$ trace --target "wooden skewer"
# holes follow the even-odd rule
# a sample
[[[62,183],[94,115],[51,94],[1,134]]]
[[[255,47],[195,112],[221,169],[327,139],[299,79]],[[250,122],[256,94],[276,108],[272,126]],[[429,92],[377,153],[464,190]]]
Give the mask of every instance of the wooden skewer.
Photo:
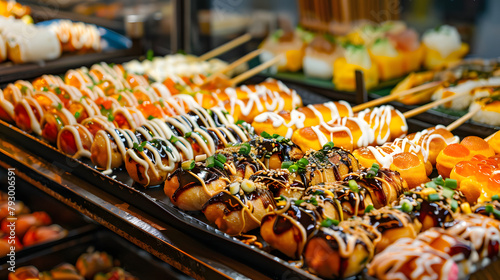
[[[416,108],[412,110],[408,111],[404,113],[403,114],[405,118],[410,118],[442,104],[449,102],[458,97],[463,96],[470,93],[466,92],[463,92],[465,93],[456,94],[443,99],[438,100]]]
[[[258,66],[255,67],[233,78],[229,81],[232,86],[233,86],[251,77],[268,68],[276,64],[281,61],[284,57],[284,56],[285,55],[281,54],[272,59],[263,63]]]
[[[198,61],[203,61],[215,57],[232,49],[240,45],[249,41],[252,37],[249,33],[247,33],[233,40],[214,49],[198,57]]]
[[[466,114],[450,124],[445,128],[449,131],[451,131],[457,128],[465,122],[474,116],[481,108],[480,106],[477,106],[474,110],[470,111]]]
[[[418,86],[410,89],[399,92],[400,93],[393,94],[372,100],[368,102],[355,106],[352,108],[353,112],[357,112],[365,109],[383,104],[389,102],[396,100],[402,97],[422,91],[427,90],[438,86],[443,82],[441,81],[434,81],[436,82],[432,82],[421,85]]]
[[[261,54],[263,50],[264,49],[258,49],[256,50],[251,52],[242,57],[216,72],[212,74],[206,79],[204,81],[200,86],[206,85],[212,81],[218,76],[222,74],[226,73],[234,69],[240,65],[248,61]]]
[[[488,141],[492,139],[493,137],[498,131],[494,133],[484,139],[484,140],[488,142]]]

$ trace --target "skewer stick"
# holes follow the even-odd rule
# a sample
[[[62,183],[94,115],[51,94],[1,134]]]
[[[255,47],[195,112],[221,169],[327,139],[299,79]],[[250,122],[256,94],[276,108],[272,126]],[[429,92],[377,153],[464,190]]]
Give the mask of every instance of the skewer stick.
[[[466,114],[450,124],[445,128],[449,131],[451,131],[457,128],[465,122],[474,116],[481,108],[480,106],[479,106],[474,109],[475,110],[470,111]]]
[[[465,96],[463,95],[470,94],[467,92],[463,92],[465,93],[456,94],[443,99],[438,100],[416,108],[412,110],[408,111],[404,113],[403,114],[405,118],[410,118],[426,111],[433,108],[445,103],[449,102],[458,97]]]
[[[263,63],[258,66],[255,67],[233,78],[229,81],[232,86],[233,86],[251,77],[268,68],[276,64],[281,61],[284,57],[284,56],[285,55],[281,54],[272,59]]]
[[[212,81],[218,76],[234,69],[240,65],[248,61],[261,54],[263,50],[262,49],[258,49],[256,50],[251,52],[242,57],[216,72],[212,74],[207,78],[204,81],[200,86],[206,85]]]
[[[438,86],[443,82],[441,81],[434,81],[436,82],[425,83],[427,84],[420,85],[416,87],[393,94],[372,100],[359,105],[355,106],[352,108],[353,112],[357,112],[371,107],[380,105],[389,102],[396,100],[402,97],[422,91],[427,90]]]
[[[249,41],[252,37],[249,33],[247,33],[231,41],[212,50],[198,57],[198,61],[203,61],[215,57],[232,49],[240,45]]]

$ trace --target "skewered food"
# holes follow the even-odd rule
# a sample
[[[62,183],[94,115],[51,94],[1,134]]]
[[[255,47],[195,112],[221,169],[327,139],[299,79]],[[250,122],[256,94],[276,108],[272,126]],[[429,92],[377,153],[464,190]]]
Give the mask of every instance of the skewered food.
[[[334,61],[343,55],[344,50],[335,40],[332,36],[324,35],[316,35],[305,49],[303,60],[303,71],[306,76],[323,79],[331,79],[333,75],[334,71],[333,67]]]

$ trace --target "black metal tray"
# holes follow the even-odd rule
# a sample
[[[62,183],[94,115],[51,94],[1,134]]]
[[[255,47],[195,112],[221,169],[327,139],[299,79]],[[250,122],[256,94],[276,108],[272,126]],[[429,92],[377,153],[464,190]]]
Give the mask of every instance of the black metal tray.
[[[69,263],[74,265],[80,255],[86,252],[88,248],[93,248],[98,251],[104,251],[111,255],[113,259],[118,260],[121,267],[135,276],[141,279],[191,279],[174,270],[170,266],[153,256],[113,233],[106,230],[98,230],[79,237],[51,247],[40,250],[32,254],[21,257],[18,256],[16,260],[16,268],[24,266],[32,265],[36,267],[41,271],[46,271],[51,269],[62,263]],[[7,279],[9,271],[7,269],[9,265],[4,262],[0,263],[0,279]]]
[[[59,201],[55,199],[21,179],[16,177],[15,185],[16,189],[16,193],[15,197],[18,204],[21,200],[26,206],[28,206],[31,212],[38,211],[44,211],[48,213],[52,220],[52,224],[57,224],[67,230],[68,234],[63,238],[57,240],[36,244],[32,246],[25,247],[21,250],[16,252],[16,257],[28,256],[36,252],[45,248],[49,248],[77,237],[85,234],[98,228],[96,224],[78,212],[69,208]],[[4,169],[0,169],[0,184],[7,187],[7,171]],[[6,263],[7,257],[5,256],[0,258],[0,263]]]

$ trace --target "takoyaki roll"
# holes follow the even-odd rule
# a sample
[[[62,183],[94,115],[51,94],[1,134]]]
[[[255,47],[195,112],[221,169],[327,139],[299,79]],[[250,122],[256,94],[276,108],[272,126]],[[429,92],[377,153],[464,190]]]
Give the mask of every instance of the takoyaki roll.
[[[333,68],[333,64],[335,60],[343,55],[343,49],[340,45],[336,43],[332,36],[324,35],[316,35],[312,41],[308,45],[305,49],[305,54],[303,60],[303,69],[306,76],[315,78],[326,79],[331,79],[334,71]]]
[[[299,206],[303,202],[299,200],[285,198],[286,202],[273,212],[267,214],[262,218],[260,232],[263,239],[272,247],[276,249],[292,259],[299,259],[302,254],[307,240],[317,231],[317,219],[314,212]]]
[[[405,212],[397,209],[393,209],[389,207],[383,207],[379,209],[373,209],[371,210],[363,216],[363,220],[374,227],[381,235],[381,240],[375,244],[375,252],[378,253],[383,251],[388,246],[401,238],[416,238],[420,231],[422,226],[419,221]]]
[[[109,272],[103,273],[105,272],[98,273],[94,276],[94,280],[136,280],[140,279],[136,277],[126,271],[122,268],[118,267],[113,267]]]
[[[84,119],[81,123],[82,125],[86,127],[89,132],[94,136],[96,135],[99,130],[102,130],[108,128],[116,128],[113,123],[108,120],[105,116],[96,116],[90,118]]]
[[[297,111],[304,113],[306,115],[306,119],[303,126],[311,126],[316,125],[322,122],[328,122],[336,120],[343,117],[352,117],[353,115],[352,109],[348,102],[342,101],[330,101],[325,103],[319,104],[308,105],[303,107],[298,108]]]
[[[75,118],[73,114],[68,110],[61,105],[57,107],[45,112],[40,124],[42,131],[42,137],[51,143],[56,143],[59,133],[62,128],[67,125],[73,125],[77,123]]]
[[[434,167],[436,164],[436,160],[439,153],[448,145],[459,142],[459,139],[450,132],[443,126],[438,126],[431,128],[427,129],[420,132],[410,134],[405,137],[407,139],[411,142],[421,147],[422,154],[427,157],[426,161],[430,162]]]
[[[87,279],[92,279],[96,274],[101,272],[108,271],[113,267],[113,259],[110,255],[105,252],[93,251],[89,251],[81,255],[77,260],[75,265],[80,275],[81,275]]]
[[[393,107],[389,105],[384,105],[382,106],[364,110],[358,113],[357,117],[366,121],[370,126],[374,132],[376,144],[381,145],[387,142],[406,135],[408,131],[408,126],[405,118],[401,112]]]
[[[308,186],[319,185],[317,184],[339,181],[346,175],[352,172],[358,171],[360,167],[358,160],[348,151],[341,148],[325,145],[322,150],[316,151],[309,150],[304,156],[308,161],[303,177],[305,180],[304,184]]]
[[[275,197],[279,197],[283,196],[287,198],[291,198],[300,199],[303,195],[305,190],[305,186],[300,177],[296,173],[290,172],[286,169],[282,169],[274,170],[270,169],[268,170],[261,170],[256,172],[249,177],[250,180],[256,182],[264,184],[272,193]]]
[[[305,41],[304,40],[297,31],[291,31],[277,30],[268,38],[262,43],[261,47],[263,51],[260,56],[260,61],[267,61],[280,54],[284,54],[285,58],[277,65],[278,71],[284,71],[295,72],[301,69],[303,61],[305,45]]]
[[[16,226],[14,230],[15,234],[19,239],[23,238],[26,233],[30,228],[51,225],[52,221],[50,217],[46,212],[42,211],[38,211],[36,212],[23,214],[16,217],[17,218],[16,222]],[[8,219],[4,219],[1,223],[1,231],[6,232],[4,233],[8,233],[12,230],[8,226],[11,221],[8,221]]]
[[[46,91],[53,87],[58,87],[64,85],[64,81],[58,76],[56,75],[42,75],[42,76],[35,79],[32,83],[33,88],[38,91]]]
[[[23,238],[23,242],[22,242],[24,246],[31,246],[36,244],[43,243],[63,238],[67,235],[68,231],[56,224],[53,224],[48,226],[32,227],[26,232]]]
[[[479,137],[475,136],[468,136],[464,138],[463,138],[460,144],[467,148],[469,150],[473,157],[477,155],[482,155],[487,158],[491,157],[495,155],[495,152],[491,146],[483,139]]]
[[[91,87],[94,85],[94,81],[92,79],[88,74],[88,69],[84,67],[81,68],[68,70],[65,74],[64,78],[64,82],[69,85],[81,89],[87,87]]]
[[[289,112],[288,111],[272,112],[265,112],[260,114],[253,119],[252,126],[254,127],[256,134],[260,135],[264,131],[271,134],[275,134],[283,136],[287,138],[291,138],[294,131],[300,128],[304,127],[304,123],[306,120],[306,115],[302,113],[297,110],[293,110]]]
[[[219,230],[231,235],[239,235],[259,227],[263,216],[275,209],[273,194],[268,190],[264,184],[244,179],[245,180],[232,182],[226,189],[212,196],[204,205],[202,211],[209,222],[216,224]]]
[[[59,150],[68,155],[74,158],[79,158],[83,157],[90,158],[91,156],[91,148],[93,140],[93,136],[89,130],[84,126],[80,124],[74,124],[72,125],[67,125],[61,128],[58,134],[57,139],[57,146]]]
[[[378,168],[375,166],[369,169],[360,169],[359,171],[348,174],[343,178],[342,188],[345,195],[346,202],[350,203],[351,215],[356,215],[360,212],[353,212],[360,210],[364,211],[371,200],[371,204],[377,209],[389,205],[398,199],[408,188],[406,183],[401,177],[398,172],[383,168]],[[351,201],[350,196],[359,197],[360,201]],[[347,192],[346,186],[349,190]]]
[[[330,219],[331,220],[341,221],[345,220],[344,218],[342,206],[336,198],[336,195],[324,185],[316,185],[318,186],[313,186],[306,189],[303,196],[298,201],[300,202],[300,206],[310,210],[314,212],[316,217],[319,222]],[[280,199],[281,203],[283,203],[282,198]]]
[[[226,173],[221,169],[217,167],[206,167],[199,163],[193,165],[192,167],[190,162],[183,163],[183,168],[179,168],[170,175],[167,178],[164,185],[164,192],[170,199],[173,204],[181,209],[188,211],[198,211],[202,209],[204,204],[213,196],[221,191],[231,183]]]
[[[432,173],[427,171],[426,165],[418,156],[413,153],[409,152],[403,152],[397,154],[393,156],[391,166],[390,164],[390,169],[395,171],[399,173],[402,179],[407,183],[409,188],[411,189],[429,181],[428,174]],[[429,170],[432,171],[432,169]]]
[[[80,123],[85,119],[101,115],[99,107],[97,106],[93,100],[86,98],[80,98],[82,99],[76,101],[72,101],[70,105],[67,108],[75,118],[78,123]]]
[[[454,187],[452,181],[446,182],[439,177],[432,181],[407,192],[396,201],[393,202],[392,206],[410,214],[418,219],[422,225],[422,232],[432,227],[436,227],[447,228],[453,225],[454,215],[461,212],[470,213],[471,211],[470,207],[462,193],[449,187]]]
[[[160,138],[155,138],[150,141],[139,143],[141,144],[136,143],[133,148],[127,150],[125,161],[125,167],[130,177],[136,182],[145,187],[152,185],[157,185],[163,183],[166,179],[168,174],[172,172],[176,167],[178,162],[181,162],[181,156],[177,150],[170,142]]]
[[[23,266],[25,267],[20,267],[15,269],[15,272],[10,272],[8,275],[8,280],[37,280],[41,279],[39,277],[40,273],[38,269],[36,267],[32,266]]]
[[[459,278],[462,279],[476,270],[475,264],[479,261],[479,255],[472,243],[452,233],[448,230],[437,228],[433,228],[423,232],[418,235],[417,239],[426,243],[435,249],[448,255],[452,259],[453,259],[458,266],[459,270]]]
[[[458,280],[459,269],[457,264],[447,254],[433,248],[425,242],[408,238],[402,238],[397,241],[375,256],[368,266],[368,274],[381,280],[406,279],[423,280],[428,279],[451,280]]]
[[[380,234],[371,226],[363,223],[359,220],[341,222],[338,226],[331,223],[324,222],[317,233],[309,239],[305,247],[303,255],[305,263],[310,271],[324,278],[332,279],[347,278],[359,274],[373,258],[375,251],[375,245],[380,238]]]
[[[483,268],[489,265],[493,261],[497,259],[500,255],[500,250],[498,246],[500,239],[500,223],[497,219],[477,214],[468,214],[464,215],[457,215],[455,218],[455,224],[445,231],[454,236],[460,237],[470,242],[479,255],[480,260],[477,264],[479,268]],[[494,211],[498,211],[496,208]]]
[[[28,97],[20,101],[14,108],[14,119],[16,123],[17,127],[29,133],[33,132],[38,135],[42,135],[42,129],[40,125],[44,113],[42,108],[34,98]]]
[[[455,27],[444,25],[437,28],[426,31],[423,35],[422,40],[425,47],[425,53],[424,66],[428,69],[440,69],[457,62],[469,51],[469,47],[466,43],[462,43],[461,40],[460,35]]]
[[[7,122],[13,122],[15,117],[14,110],[14,105],[9,100],[5,99],[3,95],[1,89],[0,92],[0,119]]]
[[[291,141],[282,137],[276,135],[272,136],[268,134],[263,135],[267,138],[261,137],[257,137],[249,141],[248,144],[252,147],[256,147],[252,151],[259,160],[269,169],[280,169],[284,161],[296,161],[300,159],[304,154],[300,148]]]
[[[446,147],[441,151],[437,157],[436,162],[436,168],[439,174],[445,178],[449,178],[452,170],[456,164],[462,161],[466,161],[470,160],[473,156],[468,148],[461,144],[451,144]]]
[[[19,80],[14,83],[9,84],[5,87],[1,93],[4,99],[14,105],[21,101],[24,97],[31,96],[32,96],[35,90],[34,89],[31,83],[30,83],[26,81]]]
[[[52,277],[47,279],[43,278],[40,280],[62,280],[66,279],[77,280],[84,280],[85,278],[81,275],[79,273],[77,269],[73,265],[66,263],[64,263],[59,265],[53,269],[49,272],[45,272],[51,276],[45,276],[48,277]]]
[[[138,127],[145,123],[146,119],[141,112],[141,111],[135,108],[118,108],[113,111],[112,116],[113,122],[116,127],[123,129],[128,129],[133,130]]]
[[[115,109],[121,107],[119,103],[116,99],[106,96],[102,97],[100,97],[95,100],[94,101],[99,108],[102,115],[109,119],[107,120],[113,121],[114,119],[113,113]]]
[[[351,91],[355,91],[355,71],[358,70],[363,71],[365,86],[368,88],[372,88],[378,84],[379,76],[378,70],[376,64],[371,59],[365,46],[361,45],[347,45],[344,57],[336,59],[333,65],[335,72],[333,75],[333,82],[338,90]]]
[[[16,205],[10,205],[9,207],[9,204],[7,200],[0,202],[0,220],[2,220],[7,217],[12,215],[11,214],[10,212],[12,212],[17,216],[22,214],[26,214],[30,213],[30,209],[21,201],[16,201]]]
[[[63,108],[65,106],[64,105],[57,96],[56,94],[48,91],[35,91],[31,97],[36,100],[36,101],[41,107],[44,112],[52,109],[55,107],[61,106],[58,104],[61,104]]]
[[[126,150],[133,147],[133,143],[139,142],[132,131],[112,128],[106,128],[106,129],[98,131],[95,136],[91,148],[91,160],[98,168],[103,169],[105,173],[111,173],[112,169],[122,166],[126,154]]]

